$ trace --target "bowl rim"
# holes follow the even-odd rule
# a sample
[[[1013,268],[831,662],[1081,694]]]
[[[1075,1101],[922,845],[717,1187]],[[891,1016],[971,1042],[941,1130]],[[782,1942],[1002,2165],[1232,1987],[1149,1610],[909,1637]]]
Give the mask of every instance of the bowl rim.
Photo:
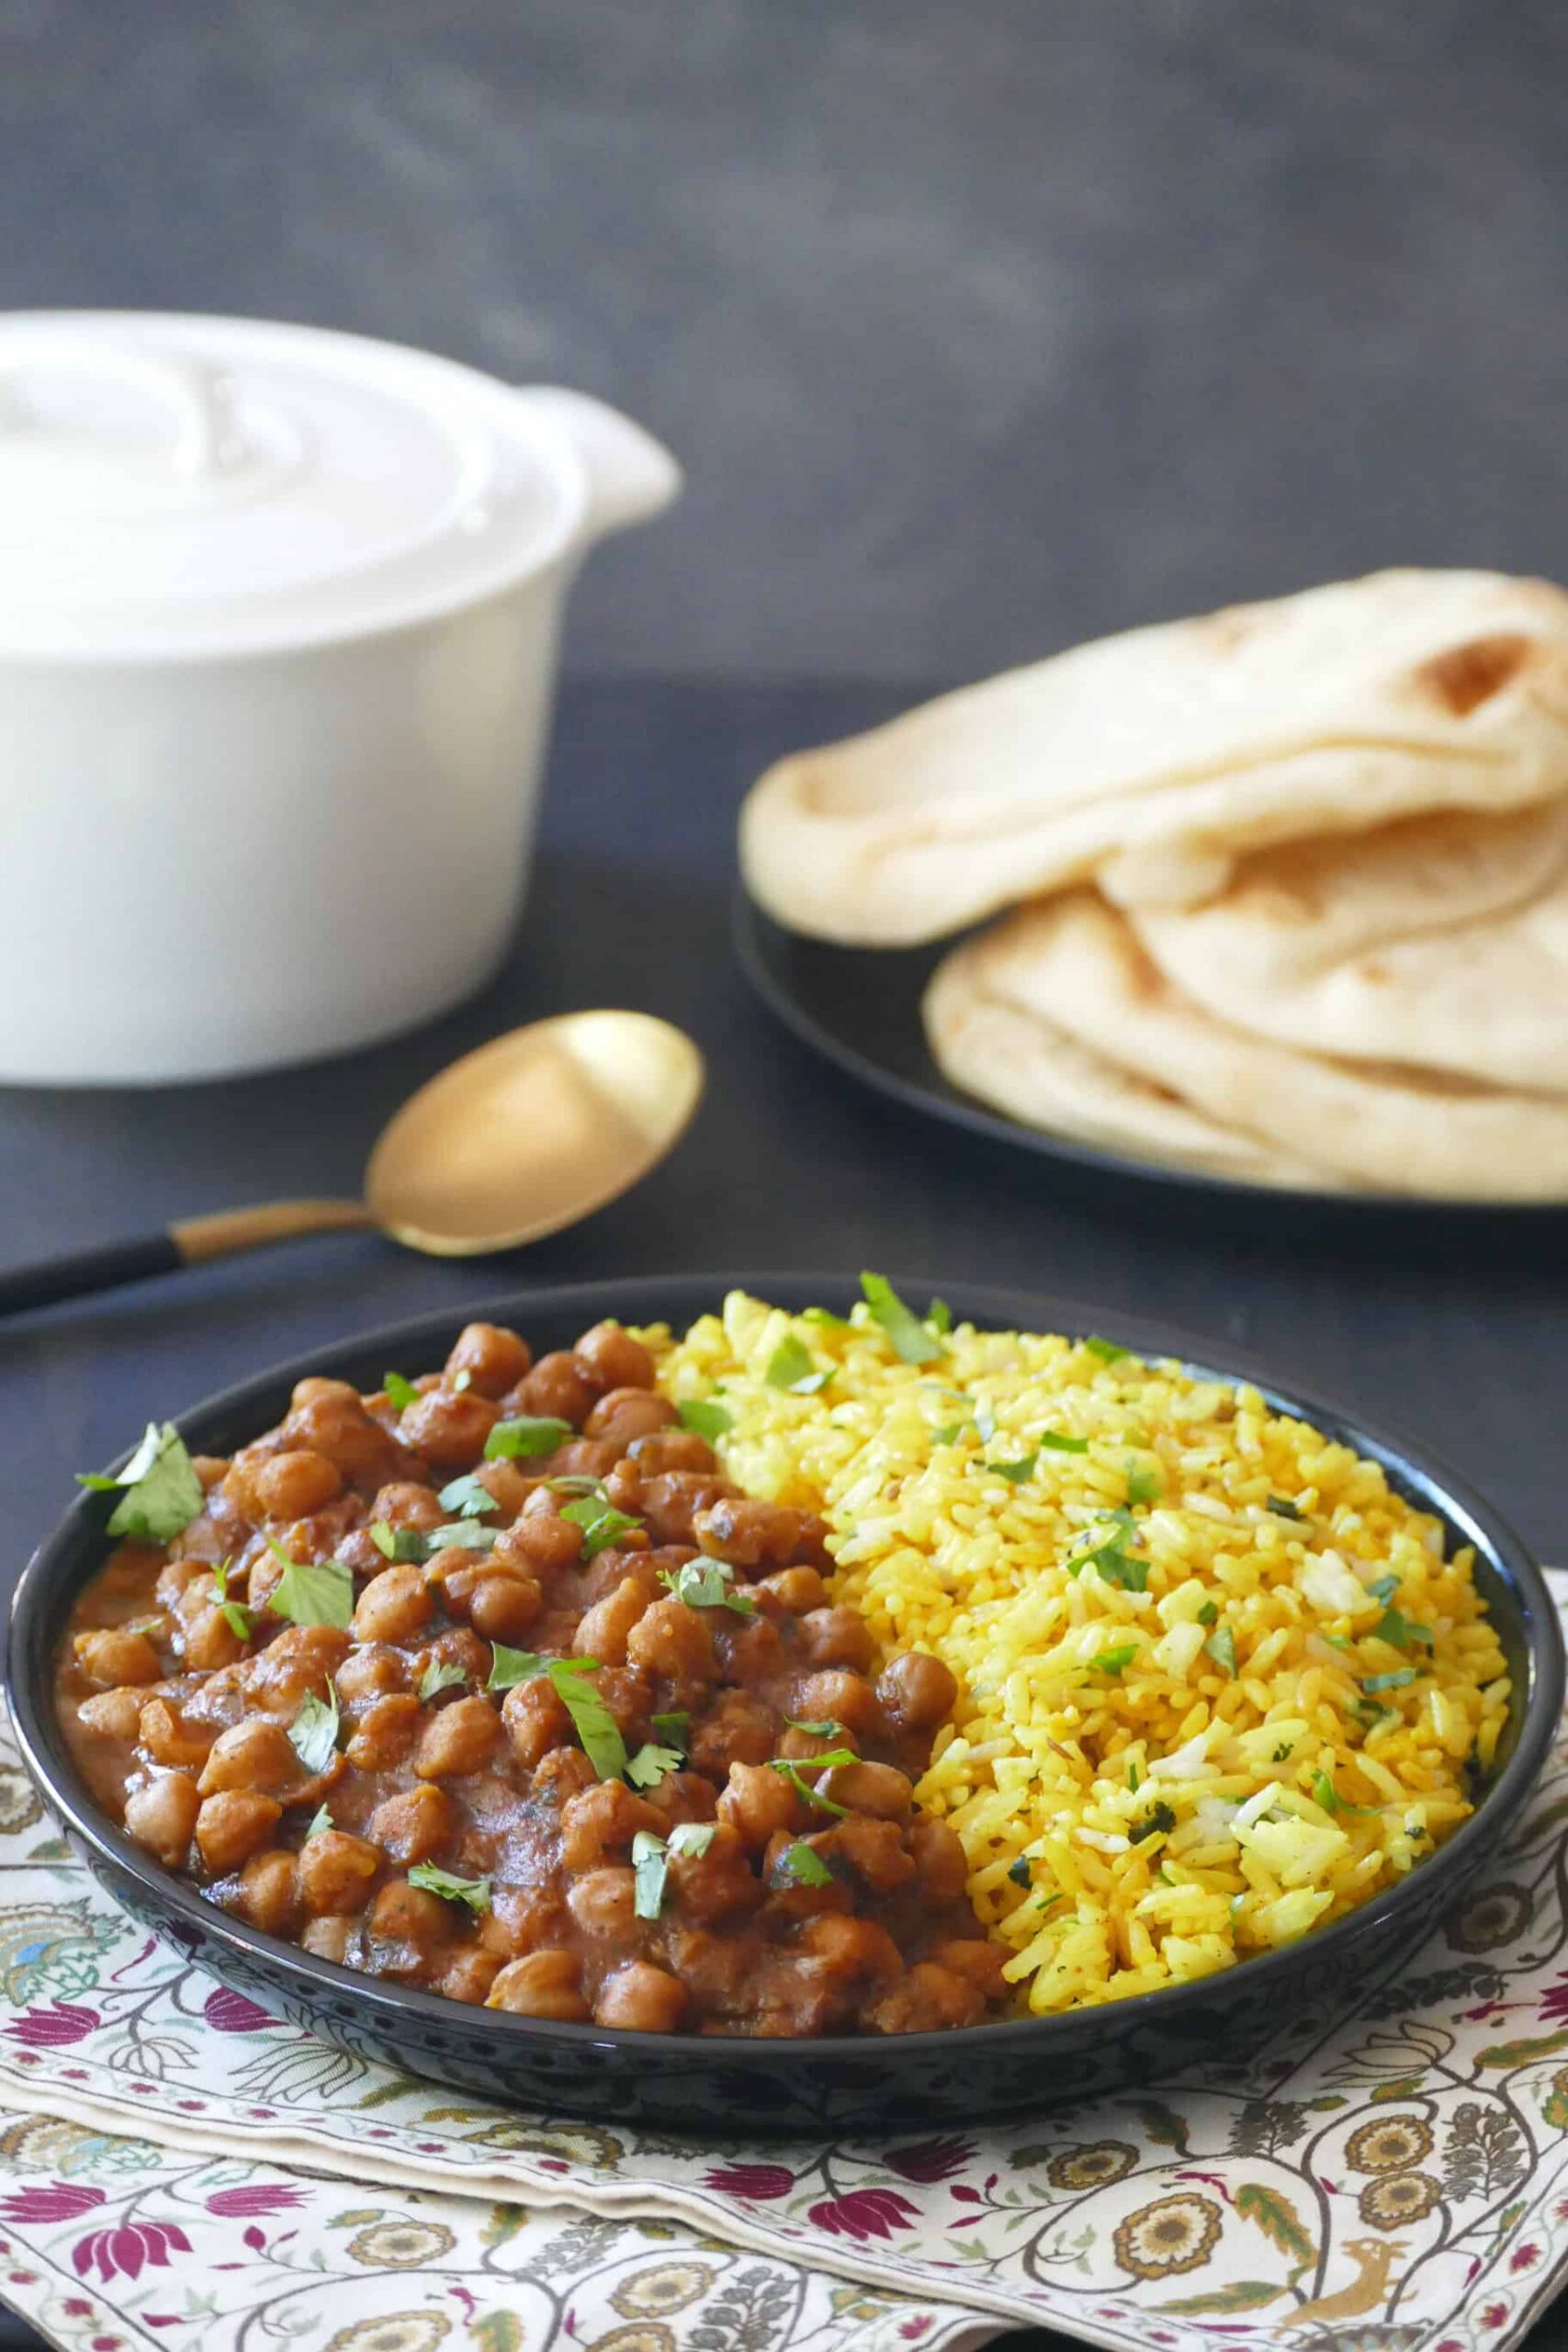
[[[316,1999],[351,1995],[366,2018],[494,2035],[498,2053],[623,2052],[669,2064],[697,2049],[705,2064],[767,2074],[781,2062],[817,2069],[865,2062],[870,2052],[948,2054],[981,2032],[988,2053],[1020,2043],[1037,2060],[1049,2055],[1051,2036],[1070,2047],[1108,2018],[1166,2024],[1237,1982],[1260,1991],[1314,1951],[1342,1956],[1446,1881],[1463,1883],[1472,1860],[1520,1811],[1549,1752],[1564,1703],[1564,1646],[1556,1607],[1537,1561],[1510,1525],[1460,1473],[1403,1436],[1288,1383],[1253,1358],[1159,1322],[1027,1290],[899,1274],[889,1277],[902,1296],[934,1292],[952,1301],[955,1319],[995,1329],[1096,1333],[1150,1361],[1173,1356],[1190,1374],[1258,1388],[1267,1401],[1353,1445],[1438,1510],[1501,1577],[1517,1606],[1529,1677],[1513,1752],[1471,1816],[1426,1862],[1325,1928],[1224,1970],[1115,2002],[879,2040],[841,2034],[782,2041],[731,2035],[681,2036],[536,2018],[465,2004],[344,1967],[256,1928],[205,1900],[189,1883],[164,1870],[103,1815],[76,1768],[56,1723],[46,1673],[37,1685],[17,1664],[42,1647],[44,1628],[73,1600],[87,1576],[59,1577],[56,1565],[94,1524],[96,1498],[85,1489],[28,1560],[10,1602],[4,1688],[23,1761],[53,1812],[114,1877],[131,1880],[168,1928],[177,1924],[205,1949],[259,1960],[272,1975],[289,1971]],[[584,1327],[609,1314],[626,1323],[677,1321],[716,1311],[729,1290],[806,1304],[860,1295],[852,1275],[778,1271],[636,1276],[508,1292],[433,1310],[312,1348],[235,1383],[170,1418],[183,1434],[243,1412],[310,1374],[453,1339],[466,1322],[583,1316]]]

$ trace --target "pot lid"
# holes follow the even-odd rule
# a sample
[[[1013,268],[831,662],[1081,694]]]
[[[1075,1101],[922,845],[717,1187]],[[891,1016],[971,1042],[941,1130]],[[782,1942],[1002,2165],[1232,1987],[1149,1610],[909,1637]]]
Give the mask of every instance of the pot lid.
[[[280,649],[416,621],[496,593],[615,525],[657,509],[679,486],[674,462],[635,426],[580,394],[511,388],[479,371],[416,350],[314,328],[243,320],[143,313],[0,314],[0,653],[136,659]],[[592,444],[608,435],[620,478],[604,496]]]

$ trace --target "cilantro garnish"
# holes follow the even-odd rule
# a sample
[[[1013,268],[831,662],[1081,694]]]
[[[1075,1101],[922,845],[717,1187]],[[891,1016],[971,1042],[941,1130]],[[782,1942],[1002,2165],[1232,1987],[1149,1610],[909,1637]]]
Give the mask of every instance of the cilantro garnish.
[[[1408,1619],[1391,1602],[1373,1631],[1377,1637],[1402,1650],[1416,1645],[1430,1647],[1434,1640],[1431,1628]]]
[[[1393,1573],[1387,1573],[1371,1581],[1367,1589],[1371,1596],[1385,1603],[1389,1602],[1399,1589],[1400,1581],[1398,1576]]]
[[[573,1426],[565,1420],[548,1417],[520,1417],[498,1421],[488,1433],[483,1451],[486,1460],[533,1458],[551,1453],[578,1434]]]
[[[1129,1512],[1122,1507],[1105,1515],[1110,1522],[1104,1532],[1087,1547],[1072,1555],[1066,1563],[1068,1575],[1076,1577],[1091,1562],[1101,1579],[1126,1590],[1141,1592],[1147,1589],[1148,1562],[1133,1557],[1124,1547],[1135,1526]]]
[[[589,1560],[614,1544],[621,1535],[642,1527],[641,1520],[615,1509],[602,1489],[563,1508],[559,1517],[582,1530],[582,1556]]]
[[[721,1404],[712,1399],[683,1400],[677,1408],[679,1425],[683,1429],[698,1435],[714,1444],[734,1426],[733,1415]]]
[[[795,1841],[783,1850],[771,1873],[773,1884],[791,1883],[802,1886],[816,1887],[831,1883],[833,1873],[828,1864],[813,1848],[801,1841]]]
[[[758,1604],[750,1594],[732,1589],[733,1570],[725,1563],[706,1559],[684,1563],[677,1571],[660,1570],[660,1578],[674,1598],[694,1608],[723,1606],[739,1615],[749,1617],[756,1613]]]
[[[961,1420],[945,1424],[932,1431],[932,1444],[938,1446],[950,1446],[956,1442],[964,1430],[974,1425],[968,1421]]]
[[[940,1331],[916,1317],[883,1275],[864,1271],[861,1276],[862,1292],[870,1312],[902,1361],[915,1366],[940,1361],[946,1351]]]
[[[790,1728],[797,1729],[812,1736],[829,1738],[842,1738],[846,1726],[836,1719],[813,1720],[786,1718],[786,1723]]]
[[[1125,1348],[1096,1335],[1089,1335],[1083,1338],[1079,1343],[1085,1350],[1101,1362],[1108,1364],[1126,1356],[1130,1351]]]
[[[581,1745],[601,1781],[618,1778],[625,1773],[628,1762],[623,1736],[612,1711],[597,1690],[564,1662],[556,1662],[547,1669],[557,1691],[571,1717]]]
[[[1341,1802],[1326,1771],[1320,1769],[1314,1772],[1312,1783],[1312,1792],[1314,1800],[1322,1809],[1333,1815],[1340,1810]]]
[[[764,1376],[769,1385],[791,1394],[808,1395],[818,1393],[831,1378],[831,1369],[818,1369],[802,1342],[791,1332],[781,1341],[770,1360]]]
[[[418,1686],[418,1696],[422,1702],[427,1702],[443,1690],[467,1683],[467,1669],[457,1662],[433,1658],[424,1669]]]
[[[1032,1873],[1031,1865],[1027,1858],[1021,1855],[1009,1866],[1007,1876],[1010,1882],[1020,1888],[1027,1889],[1032,1884]]]
[[[944,1336],[951,1332],[953,1326],[952,1312],[946,1302],[940,1298],[933,1298],[929,1306],[925,1321],[929,1329],[937,1334]]]
[[[463,1549],[487,1551],[496,1543],[496,1531],[486,1527],[475,1519],[466,1519],[440,1526],[430,1532],[425,1541],[431,1554],[446,1549]]]
[[[443,1508],[454,1513],[460,1520],[481,1518],[497,1511],[501,1507],[476,1474],[468,1473],[457,1477],[440,1490],[438,1499]]]
[[[254,1614],[253,1609],[228,1596],[228,1578],[232,1569],[232,1561],[226,1559],[212,1565],[210,1571],[219,1598],[220,1611],[231,1632],[242,1641],[248,1640],[254,1631]]]
[[[372,1542],[388,1560],[395,1564],[421,1564],[428,1559],[430,1546],[426,1531],[410,1528],[393,1528],[386,1520],[371,1522],[368,1532]]]
[[[845,1329],[852,1328],[848,1319],[822,1306],[809,1306],[802,1310],[800,1318],[824,1328]]]
[[[653,1715],[651,1722],[652,1727],[661,1742],[684,1752],[688,1745],[691,1719],[689,1711],[678,1710]]]
[[[981,1465],[987,1472],[998,1476],[1010,1484],[1018,1485],[1025,1482],[1033,1471],[1038,1456],[1037,1450],[1010,1463],[987,1461]]]
[[[599,1670],[599,1661],[586,1657],[564,1660],[513,1648],[497,1641],[491,1645],[492,1658],[491,1673],[485,1688],[491,1690],[505,1690],[546,1672],[553,1672],[558,1668],[575,1674]]]
[[[487,1913],[491,1907],[491,1881],[489,1877],[464,1878],[454,1875],[428,1862],[419,1862],[408,1871],[409,1884],[432,1892],[446,1900],[465,1905],[476,1914]]]
[[[1091,1671],[1111,1677],[1119,1677],[1136,1657],[1138,1645],[1134,1642],[1111,1647],[1094,1656],[1088,1663]]]
[[[1234,1633],[1228,1625],[1218,1625],[1204,1643],[1204,1651],[1228,1677],[1235,1678],[1237,1668],[1236,1648]]]
[[[660,1917],[666,1889],[669,1857],[673,1856],[702,1856],[712,1843],[716,1824],[690,1822],[672,1827],[667,1840],[653,1832],[639,1829],[633,1838],[631,1851],[634,1878],[634,1915],[648,1920]]]
[[[1307,1523],[1307,1514],[1302,1510],[1294,1501],[1286,1497],[1271,1494],[1267,1498],[1267,1509],[1276,1515],[1301,1523]]]
[[[1212,1599],[1203,1602],[1196,1613],[1196,1623],[1205,1626],[1212,1626],[1217,1622],[1219,1614],[1218,1605]]]
[[[1129,1792],[1136,1792],[1141,1781],[1141,1775],[1135,1759],[1129,1759],[1126,1774],[1126,1783]]]
[[[269,1547],[285,1565],[284,1573],[268,1597],[267,1607],[299,1626],[321,1624],[347,1631],[354,1612],[354,1584],[351,1570],[337,1561],[306,1564],[294,1562],[274,1538],[267,1538]]]
[[[305,1841],[333,1827],[333,1818],[327,1805],[323,1804],[311,1817],[305,1833]]]
[[[205,1498],[184,1442],[173,1423],[149,1423],[140,1446],[123,1470],[117,1475],[80,1474],[77,1482],[93,1491],[123,1491],[106,1525],[111,1536],[164,1544],[182,1532],[202,1512]]]
[[[1089,1439],[1073,1437],[1053,1431],[1045,1431],[1041,1434],[1038,1442],[1042,1449],[1074,1454],[1085,1454],[1090,1450]]]
[[[1378,1691],[1405,1687],[1416,1679],[1415,1668],[1404,1668],[1362,1679],[1360,1688],[1369,1696]]]
[[[1157,1835],[1167,1835],[1177,1826],[1177,1817],[1171,1807],[1163,1802],[1156,1802],[1139,1820],[1131,1825],[1128,1832],[1130,1842],[1135,1846]]]
[[[656,1786],[670,1773],[680,1769],[682,1758],[680,1749],[653,1743],[645,1743],[629,1759],[626,1767],[626,1778],[635,1788],[643,1789]]]
[[[306,1772],[313,1776],[323,1773],[333,1761],[342,1718],[336,1685],[329,1679],[327,1701],[307,1692],[288,1729],[288,1737]]]
[[[1158,1469],[1154,1467],[1145,1468],[1133,1462],[1128,1463],[1128,1501],[1130,1505],[1148,1504],[1157,1502],[1163,1491],[1163,1482]]]
[[[803,1799],[818,1809],[840,1816],[847,1815],[849,1808],[835,1802],[804,1778],[804,1771],[825,1771],[840,1765],[852,1764],[860,1760],[854,1751],[846,1747],[828,1750],[809,1758],[772,1759],[770,1768],[782,1775]]]
[[[388,1372],[383,1374],[382,1389],[400,1414],[417,1402],[421,1392],[406,1378],[396,1372]]]

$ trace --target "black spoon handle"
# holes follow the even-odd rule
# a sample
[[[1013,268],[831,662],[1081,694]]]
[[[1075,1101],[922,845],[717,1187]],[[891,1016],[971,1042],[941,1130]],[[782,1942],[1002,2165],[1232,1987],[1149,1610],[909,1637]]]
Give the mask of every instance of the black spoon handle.
[[[178,1270],[194,1263],[315,1232],[365,1227],[374,1222],[361,1203],[329,1200],[308,1200],[271,1204],[179,1221],[164,1231],[0,1271],[0,1317]]]

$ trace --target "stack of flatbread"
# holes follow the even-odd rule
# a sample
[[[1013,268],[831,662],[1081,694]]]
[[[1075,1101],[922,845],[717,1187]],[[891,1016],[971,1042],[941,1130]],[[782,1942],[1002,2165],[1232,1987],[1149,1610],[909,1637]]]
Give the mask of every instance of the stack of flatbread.
[[[781,762],[756,785],[741,816],[741,861],[752,897],[791,929],[869,948],[928,943],[1007,911],[953,948],[931,978],[924,1010],[932,1052],[953,1082],[1019,1120],[1078,1139],[1260,1182],[1492,1200],[1568,1199],[1568,593],[1547,582],[1478,572],[1400,571],[1098,641],[937,701],[867,735]]]

